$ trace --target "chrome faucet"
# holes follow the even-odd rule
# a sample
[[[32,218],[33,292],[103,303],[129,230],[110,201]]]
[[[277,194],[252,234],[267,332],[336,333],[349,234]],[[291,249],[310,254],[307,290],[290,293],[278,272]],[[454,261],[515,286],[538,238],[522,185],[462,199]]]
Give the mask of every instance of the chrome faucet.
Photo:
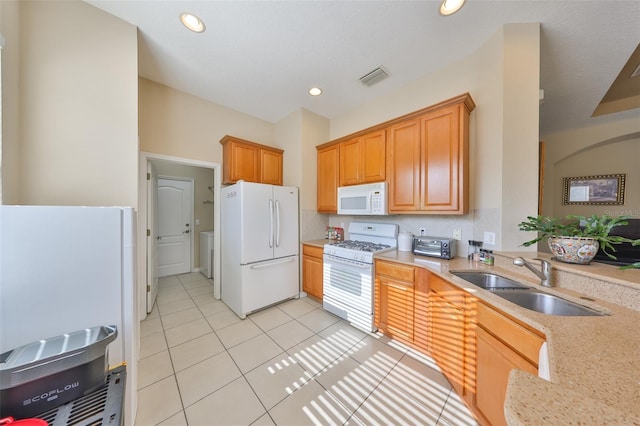
[[[521,257],[516,257],[513,261],[514,264],[518,266],[524,266],[526,267],[535,274],[541,279],[541,285],[545,287],[553,287],[551,274],[552,270],[552,266],[551,263],[545,260],[538,258],[532,259],[541,261],[541,270],[536,269],[534,265]]]

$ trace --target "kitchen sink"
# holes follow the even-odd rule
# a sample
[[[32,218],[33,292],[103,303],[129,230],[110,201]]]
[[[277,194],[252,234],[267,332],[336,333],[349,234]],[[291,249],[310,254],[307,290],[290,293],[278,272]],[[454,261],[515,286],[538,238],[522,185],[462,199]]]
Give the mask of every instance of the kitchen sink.
[[[581,305],[569,301],[554,295],[533,290],[525,291],[501,290],[494,290],[493,293],[524,308],[549,315],[566,316],[601,316],[606,315]]]
[[[502,289],[528,289],[530,287],[515,281],[492,273],[472,271],[453,271],[450,273],[463,279],[479,287],[487,290]]]
[[[566,316],[601,316],[606,315],[565,299],[546,293],[537,290],[513,280],[489,272],[471,271],[451,271],[452,274],[469,282],[483,289],[488,290],[504,299],[524,308],[549,315]]]

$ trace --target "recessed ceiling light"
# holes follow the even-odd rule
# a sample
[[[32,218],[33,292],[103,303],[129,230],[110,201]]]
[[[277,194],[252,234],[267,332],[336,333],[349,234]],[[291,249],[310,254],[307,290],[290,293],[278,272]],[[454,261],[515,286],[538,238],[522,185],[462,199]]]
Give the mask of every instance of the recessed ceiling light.
[[[444,16],[448,16],[453,14],[460,10],[464,4],[466,0],[442,0],[440,8],[440,14]]]
[[[321,89],[316,87],[312,87],[314,88],[309,89],[309,94],[312,96],[318,96],[322,94],[323,93]]]
[[[205,26],[203,22],[200,18],[195,15],[185,12],[179,15],[180,20],[185,27],[194,32],[201,33],[205,31]]]

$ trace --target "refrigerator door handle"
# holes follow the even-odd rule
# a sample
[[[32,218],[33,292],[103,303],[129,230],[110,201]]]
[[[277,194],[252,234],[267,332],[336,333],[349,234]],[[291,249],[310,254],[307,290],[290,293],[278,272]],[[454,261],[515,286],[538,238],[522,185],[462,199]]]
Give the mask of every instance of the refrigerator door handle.
[[[265,268],[277,265],[291,262],[295,260],[293,257],[289,257],[278,261],[270,262],[263,262],[259,264],[253,265],[249,268],[254,269],[258,269]]]
[[[275,246],[279,248],[280,242],[280,204],[278,200],[275,201],[276,216],[276,220],[275,241]]]
[[[269,247],[273,249],[274,241],[274,210],[273,201],[271,198],[269,201],[270,227],[269,236]]]

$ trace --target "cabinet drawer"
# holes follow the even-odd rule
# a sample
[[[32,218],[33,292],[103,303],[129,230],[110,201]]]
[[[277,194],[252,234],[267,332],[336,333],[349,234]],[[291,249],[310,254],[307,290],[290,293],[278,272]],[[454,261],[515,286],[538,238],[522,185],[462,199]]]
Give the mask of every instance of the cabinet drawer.
[[[538,366],[539,352],[541,346],[545,339],[537,334],[482,303],[478,303],[477,308],[477,324],[483,328],[523,356],[536,366]]]
[[[398,280],[405,281],[414,284],[414,268],[410,266],[395,263],[380,261],[376,261],[375,267],[376,269],[376,274],[384,275],[392,277]]]
[[[304,244],[303,245],[303,255],[306,255],[322,259],[323,255],[323,247],[318,247],[310,245]]]

